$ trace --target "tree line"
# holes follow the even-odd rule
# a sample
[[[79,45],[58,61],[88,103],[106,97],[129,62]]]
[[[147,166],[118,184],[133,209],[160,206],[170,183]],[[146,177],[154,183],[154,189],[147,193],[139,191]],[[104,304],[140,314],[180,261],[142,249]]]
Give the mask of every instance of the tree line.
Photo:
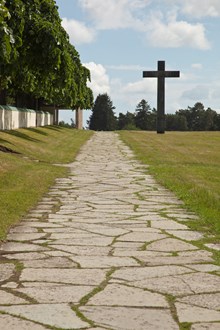
[[[155,108],[152,108],[146,100],[142,99],[137,105],[134,112],[119,113],[118,118],[114,112],[115,108],[110,98],[107,94],[100,94],[96,98],[89,121],[88,120],[89,129],[96,130],[110,131],[113,130],[156,130],[157,120],[157,112]],[[166,131],[216,131],[220,130],[220,114],[210,108],[205,109],[204,105],[200,102],[197,102],[193,107],[189,107],[186,109],[180,109],[174,114],[166,114]]]
[[[19,107],[26,107],[34,109],[39,109],[42,104],[51,104],[66,108],[75,109],[79,107],[86,109],[92,108],[93,96],[91,89],[87,87],[87,82],[90,77],[90,71],[82,65],[79,54],[73,45],[70,44],[69,37],[61,24],[61,20],[59,16],[58,9],[54,0],[0,0],[0,105],[13,104]]]

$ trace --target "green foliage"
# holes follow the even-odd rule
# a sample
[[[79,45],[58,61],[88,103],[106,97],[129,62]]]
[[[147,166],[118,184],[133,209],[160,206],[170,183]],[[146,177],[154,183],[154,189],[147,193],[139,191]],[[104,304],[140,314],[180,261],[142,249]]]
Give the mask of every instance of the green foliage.
[[[0,35],[1,39],[0,48],[0,76],[1,82],[0,89],[0,93],[6,90],[8,95],[14,97],[17,106],[29,107],[43,102],[74,109],[80,107],[85,109],[92,107],[93,97],[92,92],[87,86],[87,82],[90,77],[90,71],[81,65],[79,55],[74,46],[70,44],[68,35],[62,27],[56,4],[54,0],[34,0],[30,1],[20,0],[0,0],[2,4],[0,8],[2,14],[0,20]],[[34,103],[33,100],[39,100]]]
[[[92,110],[92,114],[90,117],[89,124],[89,128],[92,130],[101,131],[99,130],[107,131],[111,131],[116,129],[117,127],[117,120],[113,111],[115,109],[110,98],[107,94],[99,94],[96,99]]]

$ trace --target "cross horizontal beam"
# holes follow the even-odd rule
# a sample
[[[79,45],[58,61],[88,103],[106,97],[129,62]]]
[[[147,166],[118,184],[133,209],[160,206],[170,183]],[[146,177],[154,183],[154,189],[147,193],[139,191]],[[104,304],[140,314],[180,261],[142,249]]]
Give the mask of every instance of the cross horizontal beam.
[[[180,71],[143,71],[143,78],[157,78],[162,77],[167,78],[180,77]]]

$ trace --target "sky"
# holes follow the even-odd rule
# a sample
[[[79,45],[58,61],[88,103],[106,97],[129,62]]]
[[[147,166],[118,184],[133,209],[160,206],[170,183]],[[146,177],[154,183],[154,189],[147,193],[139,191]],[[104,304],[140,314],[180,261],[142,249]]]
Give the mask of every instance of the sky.
[[[166,70],[180,70],[180,78],[166,78],[166,96],[165,109],[166,113],[174,113],[178,110],[193,106],[197,102],[202,102],[206,108],[210,107],[220,113],[220,40],[219,36],[220,26],[220,0],[56,0],[63,27],[68,32],[71,42],[79,53],[81,61],[91,71],[91,81],[87,85],[93,90],[94,100],[100,94],[107,93],[111,98],[117,117],[119,113],[134,112],[138,103],[144,98],[153,109],[157,103],[157,78],[143,78],[143,71],[157,70],[157,62],[163,59],[166,63]],[[74,120],[74,113],[70,111],[60,111],[60,119],[69,123],[71,116]],[[84,113],[84,128],[92,112],[87,109]]]

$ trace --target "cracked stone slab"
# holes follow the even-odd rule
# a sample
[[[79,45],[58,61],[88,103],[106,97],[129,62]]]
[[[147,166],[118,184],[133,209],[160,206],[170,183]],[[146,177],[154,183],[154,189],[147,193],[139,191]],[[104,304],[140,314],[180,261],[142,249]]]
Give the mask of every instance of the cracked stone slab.
[[[102,291],[98,293],[88,301],[87,305],[106,306],[115,306],[144,307],[154,307],[169,308],[168,304],[163,296],[159,294],[146,291],[142,290],[143,289],[134,288],[122,285],[114,284],[110,284]]]
[[[31,260],[23,261],[24,267],[29,268],[76,268],[77,266],[77,264],[67,258],[63,257],[49,257],[49,258],[41,260]]]
[[[25,318],[32,321],[38,322],[42,324],[64,329],[74,329],[85,328],[89,326],[89,324],[83,321],[77,317],[74,311],[66,304],[41,304],[39,305],[13,306],[7,307],[0,306],[0,310],[4,312]]]
[[[159,278],[171,275],[173,275],[173,276],[187,273],[190,271],[188,268],[180,266],[158,266],[154,267],[150,267],[130,268],[124,268],[117,270],[113,273],[111,277],[114,279],[127,281],[132,282],[146,280],[146,282],[150,279],[155,278]]]
[[[77,257],[71,257],[72,260],[78,263],[79,263],[82,268],[104,268],[119,267],[138,266],[138,262],[133,259],[128,257],[124,257],[106,256],[100,256],[102,257],[96,256],[79,256]]]
[[[94,307],[81,307],[80,310],[85,316],[95,322],[97,325],[110,328],[116,330],[135,330],[133,329],[144,330],[149,329],[153,330],[157,330],[161,328],[161,324],[163,324],[163,330],[178,330],[179,326],[176,324],[168,310],[152,309],[145,309],[143,313],[143,308],[136,308],[114,307]]]
[[[2,263],[4,264],[0,264],[0,281],[4,281],[9,279],[14,273],[15,269],[15,265],[14,265],[10,263]]]
[[[39,269],[33,268],[27,268],[21,271],[20,281],[38,281],[49,282],[66,283],[80,285],[99,285],[105,278],[105,271],[98,269],[61,269],[58,271],[55,267],[54,269],[40,268]]]
[[[219,293],[207,294],[201,294],[184,297],[180,299],[178,299],[178,302],[185,303],[196,306],[216,310],[220,310],[220,293],[218,292]]]
[[[133,282],[133,285],[158,292],[166,294],[172,294],[177,296],[189,294],[204,293],[209,293],[218,291],[220,286],[220,277],[216,275],[213,275],[205,273],[191,273],[187,274],[172,276],[168,276],[162,277]]]
[[[30,330],[46,330],[48,329],[39,324],[33,323],[33,322],[21,319],[18,318],[10,315],[4,315],[0,314],[0,321],[1,329],[8,330]]]
[[[162,251],[172,252],[183,251],[191,250],[195,250],[199,249],[191,244],[187,243],[186,243],[180,240],[172,238],[168,238],[155,242],[152,243],[147,246],[147,250]]]
[[[79,286],[81,285],[74,286],[70,285],[66,286],[62,285],[57,286],[55,285],[49,285],[51,286],[30,287],[26,288],[18,289],[15,291],[18,292],[23,293],[39,302],[40,303],[75,303],[79,302],[80,299],[91,292],[94,288],[95,287],[89,286]]]
[[[209,309],[199,307],[181,303],[176,303],[175,305],[177,310],[177,314],[180,322],[187,322],[191,323],[196,322],[208,322],[219,321],[220,319],[220,311],[217,311]]]
[[[28,301],[25,300],[17,296],[2,290],[0,290],[0,304],[3,305],[20,304],[28,304]]]

